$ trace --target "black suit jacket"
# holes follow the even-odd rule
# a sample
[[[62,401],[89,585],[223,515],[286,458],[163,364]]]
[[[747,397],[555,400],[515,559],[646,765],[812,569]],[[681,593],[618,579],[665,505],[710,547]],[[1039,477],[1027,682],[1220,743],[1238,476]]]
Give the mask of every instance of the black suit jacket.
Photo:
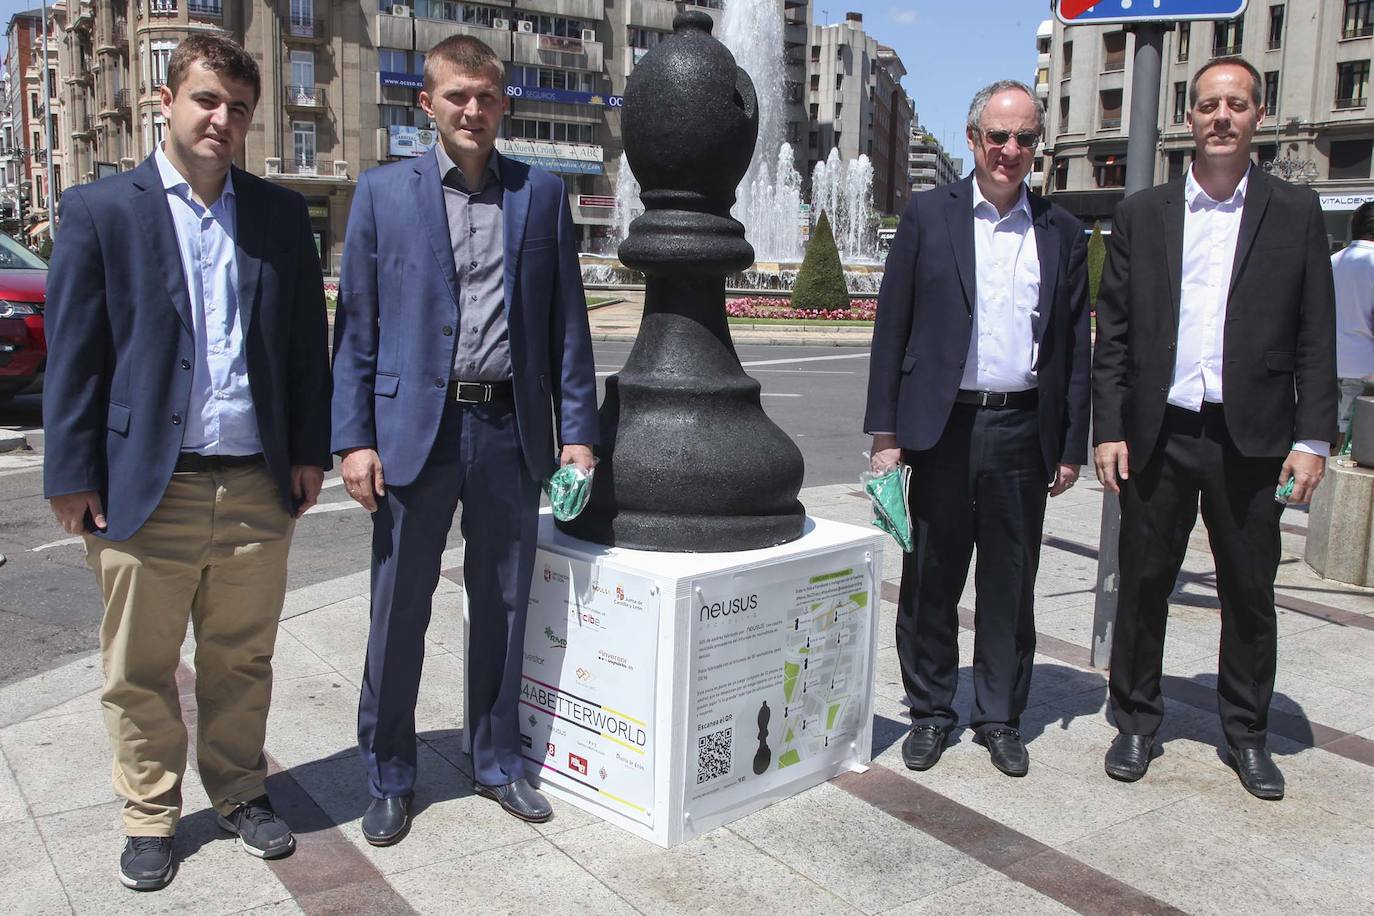
[[[964,370],[976,303],[972,176],[959,182],[912,196],[902,217],[887,258],[873,336],[865,431],[895,432],[900,447],[913,451],[934,447],[946,427]],[[1040,303],[1042,333],[1037,367],[1040,435],[1045,475],[1052,479],[1057,463],[1080,465],[1087,461],[1090,349],[1085,239],[1082,224],[1065,210],[1032,192],[1028,195],[1041,270]]]
[[[139,529],[160,502],[181,449],[195,359],[192,312],[173,221],[156,162],[150,157],[134,170],[66,189],[61,202],[61,220],[48,277],[46,319],[49,348],[43,403],[45,430],[45,495],[49,497],[91,490],[99,492],[109,526],[102,536],[122,541]],[[244,313],[246,355],[252,399],[266,465],[276,483],[284,509],[291,509],[290,466],[330,467],[327,326],[321,269],[303,196],[235,168],[232,177],[236,198],[238,301]]]
[[[1338,398],[1335,371],[1334,295],[1325,224],[1316,194],[1252,168],[1242,214],[1224,326],[1222,380],[1224,412],[1230,435],[1241,454],[1252,457],[1286,456],[1295,440],[1335,441]],[[1185,178],[1128,197],[1117,208],[1099,292],[1093,386],[1094,443],[1126,440],[1132,468],[1144,467],[1157,444],[1175,365],[1182,271]]]

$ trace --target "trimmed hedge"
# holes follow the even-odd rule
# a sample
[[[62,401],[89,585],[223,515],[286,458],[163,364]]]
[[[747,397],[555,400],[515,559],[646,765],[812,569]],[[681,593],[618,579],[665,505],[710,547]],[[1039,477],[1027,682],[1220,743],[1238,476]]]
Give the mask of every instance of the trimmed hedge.
[[[841,261],[827,215],[823,212],[807,245],[803,261],[792,290],[792,305],[794,309],[823,312],[847,308],[849,301]]]
[[[1087,248],[1087,264],[1090,300],[1089,307],[1095,309],[1097,301],[1099,287],[1106,255],[1105,242],[1102,235],[1100,223],[1095,223]]]

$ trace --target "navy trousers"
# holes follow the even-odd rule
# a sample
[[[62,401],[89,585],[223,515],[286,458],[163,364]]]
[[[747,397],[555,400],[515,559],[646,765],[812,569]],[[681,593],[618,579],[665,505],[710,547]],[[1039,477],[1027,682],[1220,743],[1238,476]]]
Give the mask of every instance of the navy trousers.
[[[468,594],[470,642],[465,660],[469,718],[464,724],[470,736],[475,779],[486,785],[506,785],[524,775],[518,719],[518,702],[527,604],[536,545],[539,487],[529,474],[519,446],[512,404],[461,405],[449,402],[429,458],[415,482],[402,487],[388,486],[374,515],[371,574],[371,623],[358,721],[358,739],[373,798],[398,797],[412,792],[416,777],[415,711],[424,654],[424,637],[440,572],[441,557],[458,503],[462,501],[461,529],[465,543],[464,580]]]

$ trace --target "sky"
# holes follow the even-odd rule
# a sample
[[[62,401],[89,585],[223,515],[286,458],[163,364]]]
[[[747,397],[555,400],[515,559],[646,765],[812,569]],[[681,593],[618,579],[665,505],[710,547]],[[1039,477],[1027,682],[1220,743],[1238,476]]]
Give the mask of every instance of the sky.
[[[816,24],[841,22],[849,11],[863,13],[865,31],[877,41],[896,49],[908,72],[902,83],[915,105],[919,120],[943,142],[952,156],[966,156],[963,127],[969,101],[978,88],[996,79],[1011,78],[1032,82],[1035,72],[1035,32],[1039,23],[1051,16],[1049,0],[827,0],[812,0],[812,17]],[[14,13],[40,6],[38,0],[0,0],[0,16],[5,24]]]
[[[976,90],[997,79],[1016,79],[1030,84],[1034,81],[1036,56],[1035,34],[1039,23],[1052,16],[1048,0],[812,0],[813,24],[842,22],[847,12],[862,13],[866,34],[897,51],[908,73],[902,83],[916,109],[918,120],[943,143],[951,156],[969,158],[963,131],[969,103]]]

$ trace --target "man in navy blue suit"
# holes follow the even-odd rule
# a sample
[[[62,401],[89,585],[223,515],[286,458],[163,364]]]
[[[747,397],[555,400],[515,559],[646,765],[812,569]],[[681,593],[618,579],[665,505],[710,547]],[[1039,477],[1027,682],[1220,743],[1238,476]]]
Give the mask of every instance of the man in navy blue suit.
[[[222,827],[238,834],[245,850],[264,859],[288,855],[296,841],[266,796],[264,742],[272,679],[271,661],[286,584],[286,561],[295,519],[314,504],[329,464],[327,324],[319,262],[303,197],[231,166],[243,144],[260,91],[259,69],[244,49],[224,38],[198,34],[184,40],[171,57],[160,100],[167,125],[166,141],[137,169],[65,191],[49,278],[47,315],[50,350],[44,395],[46,495],[65,530],[82,534],[106,604],[101,631],[104,713],[115,755],[114,788],[125,800],[120,880],[130,888],[152,890],[168,882],[188,747],[176,677],[189,614],[196,636],[197,767]]]
[[[874,329],[865,431],[872,433],[875,471],[904,461],[912,467],[910,505],[916,546],[904,556],[897,624],[898,650],[913,726],[901,749],[907,767],[922,771],[937,764],[956,719],[953,702],[958,679],[959,606],[972,553],[977,548],[973,665],[974,702],[970,724],[998,770],[1013,777],[1026,774],[1029,759],[1018,729],[1029,691],[1035,642],[1033,600],[1046,500],[1072,487],[1087,456],[1089,404],[1089,319],[1085,263],[1086,244],[1080,221],[1023,186],[1043,130],[1044,110],[1030,88],[1016,81],[999,81],[977,92],[970,107],[966,135],[976,162],[973,176],[913,197],[903,214],[887,260]]]
[[[495,152],[496,129],[507,106],[501,62],[487,45],[469,36],[454,36],[437,43],[426,59],[421,105],[437,125],[440,140],[424,157],[367,171],[360,178],[348,227],[335,332],[333,444],[349,494],[373,513],[371,625],[357,731],[373,800],[361,823],[365,838],[374,845],[397,843],[408,829],[416,772],[415,712],[426,632],[446,538],[461,500],[470,632],[466,663],[468,720],[475,788],[517,817],[537,823],[552,816],[547,801],[526,782],[517,711],[527,603],[536,544],[539,483],[561,463],[591,468],[598,431],[593,361],[573,225],[562,180]]]

